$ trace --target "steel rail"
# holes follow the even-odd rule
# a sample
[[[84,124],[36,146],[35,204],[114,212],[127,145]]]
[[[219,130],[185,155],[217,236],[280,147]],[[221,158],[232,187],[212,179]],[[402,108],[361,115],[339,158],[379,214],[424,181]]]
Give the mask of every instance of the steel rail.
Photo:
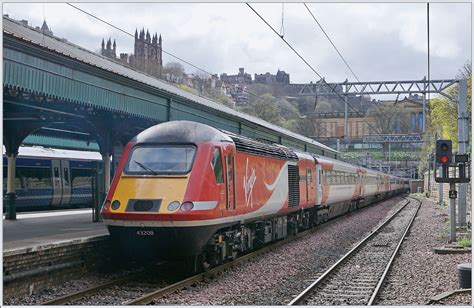
[[[385,280],[387,274],[390,269],[397,254],[406,236],[413,223],[414,219],[415,219],[420,208],[422,203],[419,199],[412,197],[410,197],[418,202],[418,207],[406,228],[406,229],[403,234],[388,263],[376,287],[367,305],[369,306],[373,305],[374,302],[378,295]]]
[[[288,237],[284,239],[246,254],[234,260],[211,269],[209,271],[195,275],[173,284],[150,293],[146,294],[139,298],[122,303],[124,305],[145,305],[149,304],[155,299],[160,298],[191,285],[201,281],[208,277],[218,273],[264,253],[268,252],[294,240],[305,236],[315,232],[336,222],[346,217],[346,215],[342,215],[332,219],[328,222]],[[355,213],[368,208],[386,200],[375,202],[368,206],[363,207],[354,212]]]
[[[139,298],[125,302],[123,305],[145,305],[149,304],[154,300],[182,289],[203,280],[208,277],[216,274],[246,261],[260,255],[270,251],[291,241],[309,234],[313,233],[321,227],[327,226],[329,224],[323,224],[323,225],[295,234],[297,235],[290,236],[285,239],[281,240],[269,245],[246,254],[238,258],[202,273],[200,273],[173,284],[144,295]],[[331,222],[337,221],[339,219],[333,219]],[[343,215],[339,218],[345,217]]]
[[[288,304],[289,306],[296,305],[300,304],[314,289],[323,283],[328,276],[344,262],[364,245],[384,227],[398,215],[412,201],[408,200],[404,205],[388,218],[374,230],[363,239],[354,247],[334,264],[327,270],[315,281],[302,292],[297,296]],[[414,218],[413,218],[409,225],[410,227]],[[414,215],[418,212],[419,207]],[[403,241],[406,231],[402,239]]]
[[[66,295],[57,298],[41,303],[41,305],[63,305],[67,303],[71,303],[91,295],[99,292],[106,288],[107,288],[138,278],[144,274],[144,272],[140,272],[131,274],[100,284]]]

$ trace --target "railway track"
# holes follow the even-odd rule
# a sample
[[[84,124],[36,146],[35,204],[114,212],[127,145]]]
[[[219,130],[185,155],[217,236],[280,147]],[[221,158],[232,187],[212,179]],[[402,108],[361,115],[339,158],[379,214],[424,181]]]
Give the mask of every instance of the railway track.
[[[143,280],[149,280],[150,275],[144,272],[135,273],[94,286],[77,292],[59,297],[42,303],[42,305],[56,305],[75,304],[80,305],[85,299],[94,297],[108,289],[115,288],[128,289],[125,296],[130,298],[125,300],[117,298],[110,302],[105,299],[98,304],[146,305],[153,303],[154,300],[158,299],[202,281],[209,277],[212,277],[232,267],[275,249],[291,241],[315,232],[321,228],[337,222],[339,220],[346,216],[341,216],[331,220],[323,225],[307,230],[249,253],[217,267],[213,268],[208,271],[182,279],[170,278],[173,275],[164,275],[169,277],[164,278],[163,273],[156,274],[163,277],[156,282],[145,283],[139,294],[143,294],[136,299],[136,293],[131,292],[131,288],[125,287],[136,281],[143,285]],[[115,290],[115,294],[122,293]],[[364,206],[361,210],[368,208]]]
[[[272,244],[250,253],[244,255],[234,260],[214,268],[208,271],[175,282],[169,283],[166,286],[159,288],[160,283],[150,284],[146,288],[154,290],[143,295],[138,298],[133,298],[133,295],[129,296],[134,299],[130,299],[119,303],[125,305],[144,305],[152,303],[154,299],[162,297],[199,282],[209,277],[217,274],[225,270],[278,247],[290,241],[316,231],[318,227],[297,234]],[[80,301],[89,298],[114,287],[121,287],[139,279],[146,279],[148,275],[143,271],[128,275],[69,294],[41,303],[41,305],[55,305],[76,304]],[[337,221],[337,218],[331,221]],[[172,280],[168,278],[167,281]]]
[[[329,222],[322,225],[299,233],[295,235],[269,245],[244,255],[232,261],[214,268],[206,272],[195,275],[184,280],[160,289],[133,300],[123,303],[126,305],[144,305],[153,304],[154,300],[161,298],[204,280],[208,277],[214,276],[225,270],[244,262],[257,256],[263,254],[283,245],[293,240],[310,234],[317,231],[319,229],[332,223],[336,223],[340,219],[342,219],[346,216],[340,216],[329,221]],[[368,207],[365,207],[361,209],[362,211]]]
[[[139,272],[123,276],[119,278],[108,281],[104,283],[100,284],[66,295],[41,303],[41,305],[61,305],[70,304],[82,299],[88,297],[111,287],[127,283],[134,280],[138,279],[146,274],[143,272]]]
[[[398,251],[421,206],[421,201],[410,197],[403,206],[345,255],[301,293],[292,300],[288,305],[372,305],[376,299],[387,274]]]

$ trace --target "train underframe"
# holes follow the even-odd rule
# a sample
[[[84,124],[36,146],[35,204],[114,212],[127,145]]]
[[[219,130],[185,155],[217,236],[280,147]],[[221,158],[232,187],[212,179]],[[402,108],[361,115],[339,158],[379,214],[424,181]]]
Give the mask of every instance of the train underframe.
[[[319,206],[294,212],[288,215],[255,221],[250,223],[235,225],[218,230],[211,238],[201,254],[197,254],[191,258],[190,262],[193,262],[194,270],[204,270],[221,264],[228,260],[231,260],[244,253],[260,248],[269,243],[283,239],[290,235],[294,235],[299,232],[307,230],[323,223],[331,219],[359,209],[372,203],[380,201],[403,192],[402,190],[398,190],[382,194],[373,195],[363,199],[354,200],[337,203],[330,206]]]
[[[208,269],[233,259],[240,255],[262,247],[272,242],[284,239],[289,235],[293,235],[321,224],[331,219],[403,192],[400,190],[392,192],[376,195],[361,199],[341,202],[327,206],[318,206],[307,209],[303,209],[286,215],[243,223],[216,226],[168,228],[127,227],[109,226],[109,231],[113,239],[122,247],[121,254],[132,258],[161,259],[175,260],[180,259],[184,261],[189,269],[196,272]]]

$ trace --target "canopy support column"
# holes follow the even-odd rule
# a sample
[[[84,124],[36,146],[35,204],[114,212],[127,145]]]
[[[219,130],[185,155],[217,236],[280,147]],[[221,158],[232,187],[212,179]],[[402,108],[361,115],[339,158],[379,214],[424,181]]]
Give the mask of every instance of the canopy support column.
[[[16,156],[14,153],[10,153],[7,157],[8,163],[7,176],[7,180],[6,205],[6,212],[5,219],[12,220],[16,220],[16,201],[15,182]]]

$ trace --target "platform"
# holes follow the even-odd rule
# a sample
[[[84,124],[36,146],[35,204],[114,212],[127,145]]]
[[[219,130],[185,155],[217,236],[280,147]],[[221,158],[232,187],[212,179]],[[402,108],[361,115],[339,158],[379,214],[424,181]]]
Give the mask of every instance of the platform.
[[[108,233],[105,225],[101,222],[92,222],[92,209],[76,209],[74,210],[61,210],[45,212],[39,212],[21,213],[17,214],[17,220],[7,220],[3,219],[3,252],[7,251],[72,240],[86,237],[107,235]]]

